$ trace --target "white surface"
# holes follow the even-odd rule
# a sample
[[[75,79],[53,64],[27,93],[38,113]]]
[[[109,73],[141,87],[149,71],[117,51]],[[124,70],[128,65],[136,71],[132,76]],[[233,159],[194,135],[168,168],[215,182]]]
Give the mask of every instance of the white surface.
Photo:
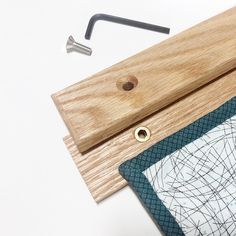
[[[0,126],[0,235],[9,236],[60,236],[64,235],[103,236],[128,236],[159,235],[158,231],[131,190],[127,188],[100,204],[95,204],[63,143],[61,138],[68,133],[50,97],[51,94],[123,59],[169,37],[165,35],[103,22],[96,25],[91,41],[85,41],[83,37],[89,18],[95,13],[107,13],[171,27],[171,36],[195,24],[229,8],[236,5],[236,0],[196,0],[162,1],[152,0],[148,1],[122,0],[116,1],[102,0],[98,1],[86,0],[68,0],[64,1],[48,0],[33,1],[27,0],[0,0],[0,61],[1,65],[0,74],[0,103],[1,107]],[[71,33],[78,41],[92,47],[94,52],[92,57],[76,54],[67,55],[64,51],[66,40]]]

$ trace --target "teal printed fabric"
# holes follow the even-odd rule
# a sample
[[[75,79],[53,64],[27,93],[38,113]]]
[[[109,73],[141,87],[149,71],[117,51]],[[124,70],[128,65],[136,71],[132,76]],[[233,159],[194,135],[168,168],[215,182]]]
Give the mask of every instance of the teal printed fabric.
[[[131,187],[135,192],[155,222],[161,229],[164,234],[168,236],[173,236],[184,235],[188,236],[195,235],[236,235],[236,96],[214,111],[210,113],[188,126],[151,147],[133,159],[122,164],[119,169],[120,173],[128,182]]]

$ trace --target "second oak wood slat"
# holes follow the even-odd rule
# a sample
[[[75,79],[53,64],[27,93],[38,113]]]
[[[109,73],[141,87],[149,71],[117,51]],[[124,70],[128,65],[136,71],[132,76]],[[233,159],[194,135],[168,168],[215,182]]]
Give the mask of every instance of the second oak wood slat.
[[[236,67],[236,8],[233,8],[180,34],[146,50],[83,81],[69,87],[53,95],[53,99],[72,136],[80,151],[83,152],[95,145],[130,126],[156,111],[164,107],[228,71]]]

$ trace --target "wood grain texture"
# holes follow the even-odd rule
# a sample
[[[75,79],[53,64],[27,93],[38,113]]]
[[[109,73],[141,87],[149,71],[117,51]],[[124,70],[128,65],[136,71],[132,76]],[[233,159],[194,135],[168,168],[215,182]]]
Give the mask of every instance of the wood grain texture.
[[[118,174],[118,167],[125,161],[134,157],[157,142],[185,127],[201,117],[217,108],[228,100],[236,95],[236,70],[215,81],[192,93],[155,114],[147,118],[143,121],[139,123],[91,150],[85,154],[81,155],[71,136],[65,137],[64,141],[73,158],[92,195],[97,203],[111,195],[126,185],[126,181]],[[134,130],[142,125],[149,128],[151,132],[151,139],[144,143],[137,142],[134,136]]]
[[[83,152],[95,145],[117,133],[166,106],[235,67],[236,63],[236,8],[233,8],[180,34],[142,52],[95,75],[88,79],[71,86],[53,95],[52,97],[74,140],[81,152]],[[116,87],[121,83],[135,77],[138,81],[137,86],[130,91],[124,91]]]

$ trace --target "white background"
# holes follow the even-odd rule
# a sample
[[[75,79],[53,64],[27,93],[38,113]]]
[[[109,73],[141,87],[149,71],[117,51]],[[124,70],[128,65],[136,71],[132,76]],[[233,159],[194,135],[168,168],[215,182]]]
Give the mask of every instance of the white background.
[[[51,94],[86,77],[171,36],[231,7],[236,5],[236,0],[148,0],[144,1],[130,0],[113,1],[109,0],[66,0],[62,1],[56,0],[0,0],[0,105],[1,109],[0,128],[0,236],[7,236],[94,236],[150,236],[159,235],[159,232],[131,190],[127,187],[102,203],[98,205],[94,202],[62,141],[62,137],[68,133],[50,97]],[[91,41],[84,40],[84,35],[89,18],[96,13],[107,13],[170,27],[172,32],[169,36],[147,31],[104,22],[97,23]],[[71,33],[78,41],[92,47],[94,54],[90,57],[74,53],[69,55],[65,53],[65,43]]]

